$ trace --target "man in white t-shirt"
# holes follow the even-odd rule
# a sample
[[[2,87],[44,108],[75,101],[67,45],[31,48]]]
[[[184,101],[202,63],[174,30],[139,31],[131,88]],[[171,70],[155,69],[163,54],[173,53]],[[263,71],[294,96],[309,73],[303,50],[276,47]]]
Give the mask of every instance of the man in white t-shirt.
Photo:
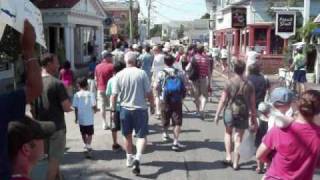
[[[228,62],[229,54],[228,49],[227,51],[225,44],[220,51],[221,58],[219,59],[221,59],[222,67],[222,71],[223,73],[227,72],[228,68]]]
[[[147,143],[148,128],[148,106],[146,101],[146,97],[149,101],[152,115],[154,112],[154,105],[152,91],[150,85],[149,79],[145,71],[136,67],[137,58],[134,52],[129,52],[125,54],[126,68],[116,74],[112,89],[111,104],[111,110],[112,114],[116,113],[116,103],[119,96],[120,108],[120,119],[121,129],[122,133],[125,138],[125,146],[127,161],[127,166],[133,168],[132,171],[134,174],[139,175],[140,173],[140,163],[143,151]],[[132,137],[133,129],[137,138],[136,147],[136,154],[134,158],[133,154],[133,142]]]
[[[249,50],[246,55],[246,76],[250,75],[249,74],[249,66],[250,66],[257,63],[258,61],[259,56],[260,58],[260,54],[255,51],[253,46],[252,45],[249,49]]]
[[[156,88],[156,83],[158,79],[158,73],[162,71],[165,67],[164,59],[165,55],[162,53],[161,48],[160,46],[156,46],[153,48],[154,58],[153,64],[151,70],[153,74],[152,79],[153,93],[155,97],[156,111],[157,118],[160,119],[161,110],[160,107],[160,103],[159,94]]]

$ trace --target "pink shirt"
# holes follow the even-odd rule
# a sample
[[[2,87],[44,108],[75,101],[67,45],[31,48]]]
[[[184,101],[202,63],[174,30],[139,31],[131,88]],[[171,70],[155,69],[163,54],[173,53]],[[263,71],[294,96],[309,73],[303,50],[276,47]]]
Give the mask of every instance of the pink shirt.
[[[95,70],[95,74],[97,85],[97,90],[101,91],[105,91],[106,90],[106,86],[108,81],[113,75],[113,64],[108,62],[101,62],[101,63],[97,65]]]
[[[73,74],[71,70],[69,70],[61,69],[60,74],[60,78],[65,86],[67,87],[72,85],[73,81]]]
[[[270,149],[275,151],[274,155],[272,159],[271,165],[266,174],[266,180],[276,179],[279,180],[312,180],[315,168],[320,167],[320,126],[312,124],[303,124],[295,122],[285,129],[273,128],[264,136],[263,143]]]

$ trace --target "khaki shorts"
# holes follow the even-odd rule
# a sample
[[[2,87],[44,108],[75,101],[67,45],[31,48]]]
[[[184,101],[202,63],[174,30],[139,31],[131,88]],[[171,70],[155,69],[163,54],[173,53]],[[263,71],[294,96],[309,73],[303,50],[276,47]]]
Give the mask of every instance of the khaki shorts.
[[[208,98],[208,78],[201,78],[199,79],[191,82],[192,88],[192,92],[193,96],[197,101],[201,95],[205,97],[206,98]]]
[[[97,94],[97,106],[99,110],[100,108],[100,112],[104,112],[108,109],[106,108],[109,108],[110,103],[110,99],[107,97],[105,92],[103,91],[98,91]]]
[[[62,161],[64,155],[66,144],[66,131],[64,128],[63,130],[59,130],[54,133],[54,134],[50,136],[50,138],[46,140],[47,151],[49,159],[55,159],[59,161]]]

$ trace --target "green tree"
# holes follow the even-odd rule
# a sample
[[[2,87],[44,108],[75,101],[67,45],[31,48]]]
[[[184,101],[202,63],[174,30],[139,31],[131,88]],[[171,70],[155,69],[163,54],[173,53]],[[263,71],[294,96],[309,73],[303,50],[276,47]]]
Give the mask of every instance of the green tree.
[[[150,30],[150,37],[155,37],[163,35],[162,34],[162,25],[160,24],[155,24],[153,28],[151,29]]]
[[[133,33],[133,39],[139,39],[139,35],[138,24],[137,22],[133,22],[133,31],[132,29]],[[126,28],[126,33],[124,34],[127,34],[127,37],[130,37],[130,24],[129,21],[126,25],[126,26],[125,30]]]
[[[211,14],[207,13],[205,14],[200,18],[203,19],[210,19],[210,15]]]
[[[178,39],[180,39],[184,37],[184,26],[182,25],[180,25],[179,29],[177,31],[177,35]]]
[[[297,33],[300,39],[305,39],[305,40],[307,43],[310,42],[312,32],[317,28],[320,27],[320,25],[315,23],[312,21],[308,21],[305,26],[302,27],[298,29]]]

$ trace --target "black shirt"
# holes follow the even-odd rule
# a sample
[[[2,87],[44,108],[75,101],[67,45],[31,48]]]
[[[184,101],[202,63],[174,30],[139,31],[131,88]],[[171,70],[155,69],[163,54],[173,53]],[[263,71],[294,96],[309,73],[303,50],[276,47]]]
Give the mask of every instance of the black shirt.
[[[50,121],[54,122],[56,126],[56,130],[62,130],[66,128],[64,113],[63,107],[62,106],[62,102],[68,99],[69,98],[66,90],[62,82],[56,78],[50,75],[46,76],[42,76],[43,85],[43,90],[42,94],[36,101],[36,106],[35,107],[37,119],[41,121]]]

